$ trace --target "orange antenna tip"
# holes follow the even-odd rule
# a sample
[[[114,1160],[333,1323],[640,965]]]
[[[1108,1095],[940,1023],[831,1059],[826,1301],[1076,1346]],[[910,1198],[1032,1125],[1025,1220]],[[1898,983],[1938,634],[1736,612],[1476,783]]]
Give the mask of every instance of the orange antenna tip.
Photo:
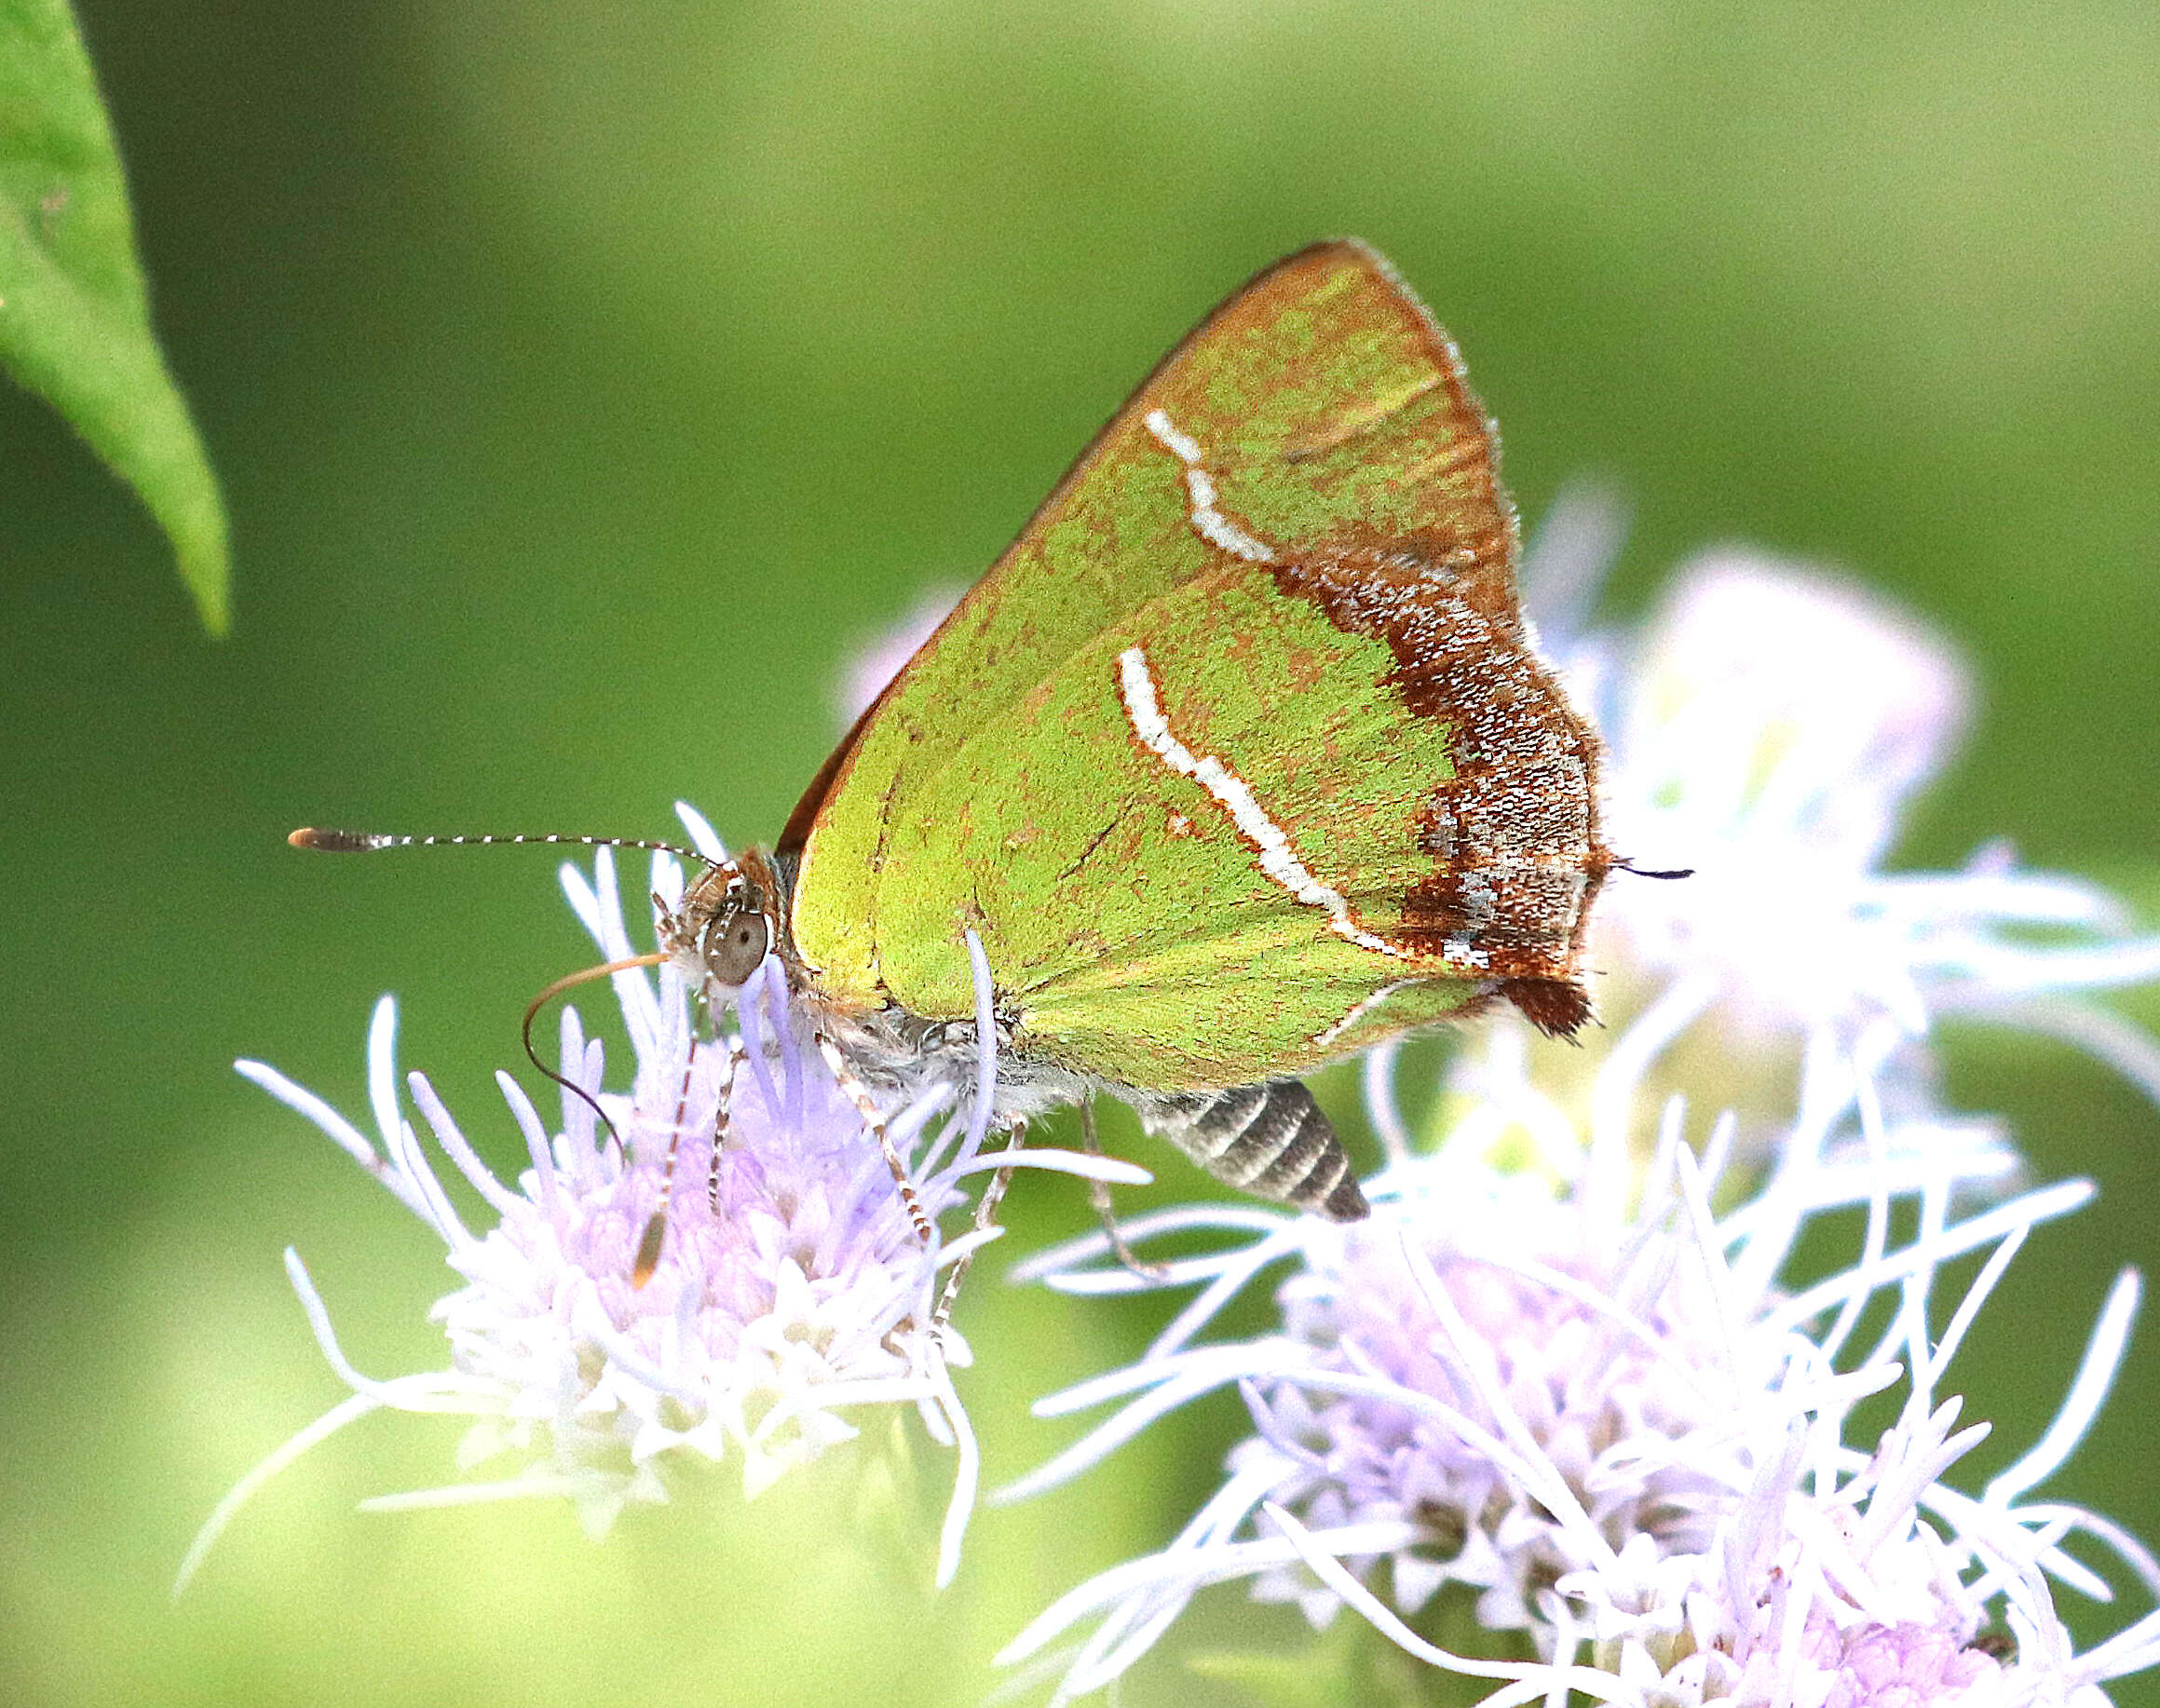
[[[394,839],[387,836],[317,827],[303,827],[292,831],[287,839],[290,847],[305,850],[338,852],[370,851],[390,846]]]

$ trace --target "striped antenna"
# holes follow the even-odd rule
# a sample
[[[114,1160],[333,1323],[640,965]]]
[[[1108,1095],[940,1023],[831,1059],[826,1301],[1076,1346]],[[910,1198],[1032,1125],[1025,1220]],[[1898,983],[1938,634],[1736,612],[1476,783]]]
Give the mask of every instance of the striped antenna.
[[[709,867],[714,862],[698,851],[660,840],[551,834],[544,834],[397,835],[305,826],[290,833],[289,846],[305,850],[345,853],[366,852],[402,847],[497,846],[570,846],[603,847],[668,852]]]

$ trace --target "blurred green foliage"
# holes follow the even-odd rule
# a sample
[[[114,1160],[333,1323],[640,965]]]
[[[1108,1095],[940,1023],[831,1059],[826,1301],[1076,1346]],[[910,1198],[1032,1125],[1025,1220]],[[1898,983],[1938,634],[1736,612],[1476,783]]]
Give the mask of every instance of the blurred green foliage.
[[[212,633],[226,628],[228,601],[225,521],[198,436],[162,361],[150,326],[144,283],[133,245],[125,187],[111,129],[67,0],[0,0],[0,366],[53,403],[115,470],[135,486],[170,537],[183,579]]]
[[[771,834],[835,733],[822,684],[922,586],[985,564],[1154,358],[1248,272],[1320,234],[1373,239],[1448,322],[1508,437],[1510,480],[1531,519],[1570,476],[1613,477],[1638,507],[1614,608],[1637,607],[1681,553],[1733,537],[1841,563],[1923,610],[1972,650],[1988,701],[1968,756],[1924,807],[1906,856],[1941,862],[2000,833],[2040,861],[2095,868],[2160,854],[2160,587],[2150,400],[2160,388],[2160,32],[2147,5],[1434,7],[1423,1],[755,7],[559,0],[235,0],[212,8],[96,1],[82,19],[129,166],[161,333],[226,480],[244,587],[232,644],[205,646],[145,519],[41,404],[0,396],[7,670],[0,675],[10,1188],[1,1202],[0,1699],[21,1704],[979,1701],[994,1647],[1085,1572],[1162,1540],[1213,1479],[1235,1403],[1196,1408],[1059,1498],[981,1517],[957,1589],[931,1597],[925,1565],[946,1465],[918,1444],[901,1531],[856,1523],[863,1471],[845,1454],[745,1507],[723,1475],[591,1547],[565,1509],[355,1516],[360,1496],[442,1480],[455,1426],[377,1417],[306,1460],[241,1521],[177,1608],[164,1592],[195,1525],[241,1469],[338,1395],[285,1288],[278,1250],[300,1246],[363,1370],[387,1374],[440,1360],[423,1308],[450,1281],[432,1240],[328,1145],[228,1071],[256,1054],[357,1109],[368,1002],[400,990],[406,1047],[498,1161],[518,1154],[487,1075],[512,1059],[522,1001],[582,953],[539,858],[308,862],[280,845],[292,823],[655,832],[686,793],[734,839]],[[2114,1268],[2154,1255],[2160,1116],[2063,1051],[1954,1038],[1952,1093],[2013,1115],[2042,1174],[2097,1173],[2100,1206],[2036,1237],[1961,1362],[1969,1411],[1998,1420],[1979,1472],[2044,1426]],[[1136,1350],[1149,1318],[988,1284],[970,1295],[971,1399],[996,1481],[1033,1462],[1071,1430],[1026,1417],[1030,1396]],[[2056,1489],[2160,1534],[2147,1422],[2160,1402],[2160,1335],[2141,1328],[2117,1400]],[[1171,1649],[1133,1679],[1128,1702],[1249,1702],[1237,1662],[1192,1674]],[[1297,1642],[1297,1621],[1224,1595],[1202,1609],[1186,1653]],[[1016,1191],[1014,1250],[1084,1223],[1079,1193]]]

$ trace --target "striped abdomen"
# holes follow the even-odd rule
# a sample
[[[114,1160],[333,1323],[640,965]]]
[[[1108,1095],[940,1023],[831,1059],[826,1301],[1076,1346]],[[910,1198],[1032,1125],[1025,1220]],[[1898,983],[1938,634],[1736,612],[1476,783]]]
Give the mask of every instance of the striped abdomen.
[[[1297,1079],[1283,1079],[1211,1092],[1159,1093],[1135,1101],[1146,1129],[1174,1144],[1214,1176],[1237,1189],[1342,1222],[1360,1220],[1370,1213],[1342,1143],[1305,1086]]]

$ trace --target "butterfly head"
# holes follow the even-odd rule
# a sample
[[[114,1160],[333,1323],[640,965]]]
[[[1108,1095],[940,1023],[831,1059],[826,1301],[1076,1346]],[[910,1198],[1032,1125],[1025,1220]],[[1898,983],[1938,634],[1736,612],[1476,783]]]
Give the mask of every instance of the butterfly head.
[[[783,936],[782,898],[775,874],[762,855],[753,848],[737,860],[712,865],[686,888],[679,907],[670,908],[656,895],[659,940],[672,961],[716,1008],[732,1000]]]

